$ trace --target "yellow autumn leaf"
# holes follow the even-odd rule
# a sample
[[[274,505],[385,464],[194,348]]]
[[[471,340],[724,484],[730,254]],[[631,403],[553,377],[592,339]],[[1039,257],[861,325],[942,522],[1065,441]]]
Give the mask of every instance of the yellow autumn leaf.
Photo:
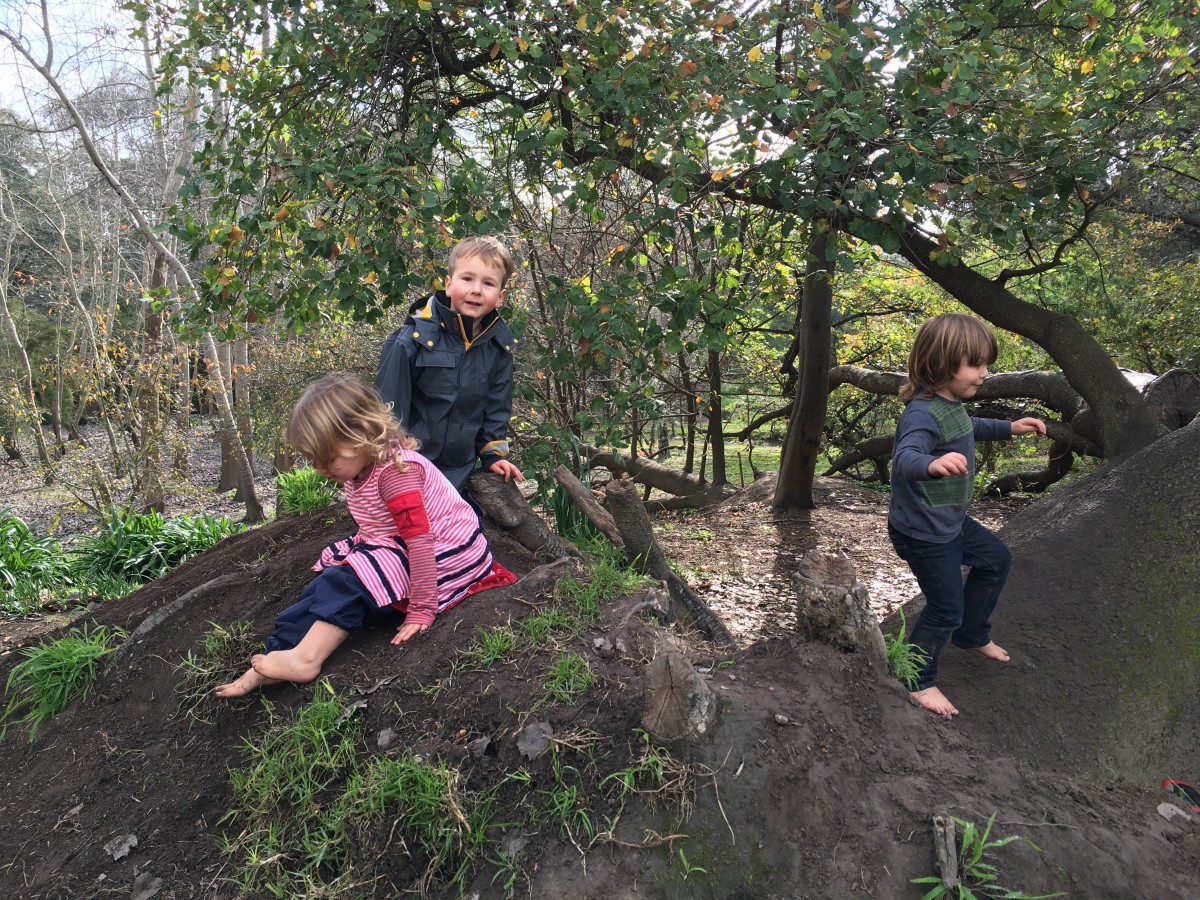
[[[1095,67],[1095,61],[1091,59],[1086,59],[1081,63],[1080,70],[1084,75],[1091,73]]]
[[[618,145],[624,147],[631,147],[634,143],[634,139],[632,135],[626,133],[620,135],[617,140]]]
[[[541,124],[546,125],[552,120],[553,116],[553,111],[548,109],[543,114],[540,119]]]
[[[368,285],[376,283],[378,277],[376,272],[370,272],[364,277],[363,282]]]
[[[428,11],[432,10],[432,0],[418,0],[418,5],[421,10]]]
[[[518,39],[517,44],[519,49],[522,53],[526,52],[529,48],[529,43],[522,37]]]
[[[588,26],[587,17],[586,13],[585,15],[581,15],[576,24],[577,29],[582,30],[587,30]]]
[[[729,168],[723,168],[714,171],[711,176],[712,181],[718,182],[724,179],[733,170]]]
[[[826,60],[830,59],[832,55],[832,51],[829,49],[824,47],[820,47],[816,52],[817,57],[822,60]]]
[[[756,61],[761,58],[762,54],[761,48],[757,46],[753,46],[749,51],[747,55],[748,60],[752,62]]]
[[[225,277],[230,278],[234,277],[237,273],[235,268],[231,267],[227,267],[222,270],[222,273]]]

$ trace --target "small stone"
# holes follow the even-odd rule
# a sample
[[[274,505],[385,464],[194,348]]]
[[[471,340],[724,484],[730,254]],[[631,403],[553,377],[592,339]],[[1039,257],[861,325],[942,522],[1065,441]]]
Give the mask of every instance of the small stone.
[[[790,722],[789,718],[785,715],[776,713],[774,717],[775,722],[780,725],[786,725]]]
[[[395,730],[389,727],[380,731],[377,737],[377,746],[380,751],[387,751],[396,739],[396,734]]]
[[[551,746],[551,739],[554,733],[551,725],[546,722],[537,722],[529,725],[521,732],[517,743],[519,752],[528,759],[535,760],[548,752]]]
[[[592,644],[595,652],[601,659],[609,659],[613,657],[614,653],[614,647],[612,642],[606,637],[598,637],[593,639]]]
[[[471,741],[467,745],[468,752],[473,756],[479,758],[483,757],[489,749],[491,742],[491,737],[484,736]]]

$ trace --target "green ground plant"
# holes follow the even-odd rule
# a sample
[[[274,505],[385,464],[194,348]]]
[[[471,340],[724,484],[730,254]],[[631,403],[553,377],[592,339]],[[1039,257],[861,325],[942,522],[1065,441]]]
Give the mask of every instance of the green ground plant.
[[[136,513],[114,511],[109,514],[98,534],[81,541],[76,551],[78,570],[90,580],[117,578],[140,583],[152,581],[231,534],[242,531],[245,527],[226,517],[213,517],[204,512],[197,516],[181,516],[165,520],[158,512]]]
[[[477,628],[478,638],[467,652],[467,659],[470,664],[482,667],[488,667],[510,658],[518,644],[517,636],[508,625],[491,629]]]
[[[426,897],[437,884],[463,884],[466,876],[484,856],[493,819],[495,790],[474,795],[462,790],[459,771],[440,759],[429,761],[408,753],[398,758],[375,755],[361,760],[361,726],[325,681],[321,681],[311,704],[293,713],[289,722],[274,721],[271,729],[257,741],[246,740],[247,766],[231,771],[233,807],[222,823],[237,825],[241,831],[221,838],[223,852],[240,860],[235,885],[244,895],[285,897],[354,895],[350,883],[353,840],[393,820],[388,841],[400,843],[419,872],[414,892]]]
[[[42,588],[71,583],[71,568],[70,561],[59,542],[52,537],[39,537],[24,521],[9,510],[5,510],[0,513],[0,588],[7,593],[21,584]]]
[[[591,685],[595,678],[587,659],[574,651],[567,651],[558,656],[547,672],[543,685],[551,696],[560,701],[572,705]]]
[[[962,830],[959,852],[959,884],[950,888],[945,887],[939,874],[911,880],[913,884],[934,885],[921,900],[939,900],[950,897],[960,900],[978,900],[982,898],[995,898],[999,900],[1045,900],[1066,895],[1062,892],[1035,896],[1001,886],[996,865],[988,861],[994,857],[992,852],[1014,842],[1023,842],[1040,853],[1041,849],[1029,839],[1017,834],[995,840],[989,839],[997,815],[993,813],[982,830],[972,822],[955,817],[954,820]]]
[[[889,670],[909,691],[915,691],[918,684],[920,670],[926,657],[925,652],[919,647],[907,641],[908,632],[904,614],[901,608],[900,612],[901,626],[896,634],[884,633],[884,639]]]
[[[336,485],[331,481],[318,473],[310,466],[304,466],[276,475],[280,513],[285,514],[300,513],[324,508],[333,501]]]
[[[1,721],[0,740],[6,736],[9,725],[14,721],[29,725],[29,740],[33,740],[39,728],[69,705],[75,697],[86,695],[97,675],[99,661],[116,649],[116,644],[126,636],[122,630],[100,626],[89,631],[86,625],[71,630],[66,636],[31,647],[23,648],[21,652],[25,659],[13,667],[6,682],[6,693],[11,696]]]
[[[250,623],[242,620],[227,628],[213,622],[198,652],[190,651],[174,668],[180,679],[175,689],[181,697],[181,710],[184,715],[198,722],[211,724],[214,720],[213,713],[217,707],[212,690],[218,685],[233,680],[245,670],[246,661],[254,651],[261,647],[261,640],[254,635]]]

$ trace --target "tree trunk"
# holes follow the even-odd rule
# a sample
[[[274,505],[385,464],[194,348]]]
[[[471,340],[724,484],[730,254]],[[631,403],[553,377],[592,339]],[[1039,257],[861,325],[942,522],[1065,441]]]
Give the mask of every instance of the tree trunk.
[[[240,338],[232,345],[232,381],[234,388],[234,402],[239,440],[245,448],[246,456],[253,467],[254,461],[254,433],[251,414],[252,402],[252,380],[249,357],[249,341],[245,338]]]
[[[713,642],[721,646],[732,646],[734,642],[723,623],[691,589],[672,570],[654,536],[651,522],[632,482],[623,479],[610,482],[607,487],[605,505],[611,513],[623,540],[627,559],[641,571],[665,583],[673,601],[672,606],[676,615],[698,628]]]
[[[728,484],[727,468],[724,441],[723,418],[721,352],[711,348],[708,352],[708,384],[710,397],[708,407],[708,432],[712,455],[712,475],[710,482],[713,486],[720,487]]]
[[[696,400],[696,394],[685,352],[681,351],[678,355],[681,381],[686,396],[685,401],[686,424],[685,457],[682,471],[688,475],[692,474],[695,468],[695,458],[698,410]]]
[[[162,313],[154,311],[150,304],[143,304],[143,332],[144,338],[142,372],[136,398],[141,428],[141,451],[138,461],[141,470],[136,479],[142,486],[143,501],[142,512],[153,510],[161,514],[167,509],[161,471],[162,431],[160,381],[165,368],[162,347]],[[167,273],[166,261],[162,254],[154,253],[149,288],[154,293],[165,286]]]
[[[824,222],[813,223],[810,236],[799,326],[801,337],[801,377],[792,412],[773,505],[776,510],[795,508],[810,509],[814,507],[813,485],[828,404],[828,376],[832,354],[832,328],[831,323],[833,263],[827,258],[837,246]]]
[[[240,443],[236,427],[232,431],[222,428],[219,434],[221,463],[218,483],[215,489],[219,494],[237,489],[239,485],[237,453],[237,447]],[[217,346],[217,350],[220,355],[218,359],[210,361],[210,371],[214,368],[228,376],[232,373],[232,357],[230,343],[222,341]],[[239,496],[235,494],[233,500],[241,500]],[[227,383],[232,383],[233,379],[229,376]]]
[[[901,240],[901,254],[920,271],[970,309],[994,325],[1030,339],[1047,351],[1061,368],[1071,387],[1081,396],[1098,419],[1098,433],[1085,435],[1102,446],[1106,459],[1119,458],[1147,445],[1163,432],[1155,425],[1137,389],[1128,383],[1106,352],[1076,319],[1020,300],[1001,283],[987,278],[963,264],[940,265],[936,260],[937,243],[910,226]]]
[[[236,425],[229,399],[229,390],[218,359],[218,349],[213,334],[209,332],[204,335],[205,347],[210,357],[208,361],[209,378],[212,385],[211,393],[218,409],[222,440],[229,440],[235,454],[240,477],[238,487],[246,506],[245,523],[252,524],[262,521],[265,516],[254,485],[252,469],[240,442],[236,440]]]

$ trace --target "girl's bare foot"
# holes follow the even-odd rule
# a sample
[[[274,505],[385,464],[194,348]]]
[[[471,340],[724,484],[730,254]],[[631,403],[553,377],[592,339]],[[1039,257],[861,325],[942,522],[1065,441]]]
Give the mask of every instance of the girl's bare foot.
[[[215,694],[221,698],[236,698],[245,696],[253,691],[265,686],[278,683],[278,679],[265,677],[250,667],[241,677],[232,682],[220,685],[215,688]]]
[[[301,683],[312,682],[321,672],[321,664],[309,661],[298,654],[296,648],[286,650],[279,650],[253,656],[251,662],[253,670],[263,678]]]
[[[980,653],[986,657],[1001,662],[1010,662],[1010,657],[1008,652],[991,640],[989,643],[981,647],[974,648]]]
[[[958,711],[937,686],[910,693],[910,697],[920,706],[938,715],[957,715]]]

